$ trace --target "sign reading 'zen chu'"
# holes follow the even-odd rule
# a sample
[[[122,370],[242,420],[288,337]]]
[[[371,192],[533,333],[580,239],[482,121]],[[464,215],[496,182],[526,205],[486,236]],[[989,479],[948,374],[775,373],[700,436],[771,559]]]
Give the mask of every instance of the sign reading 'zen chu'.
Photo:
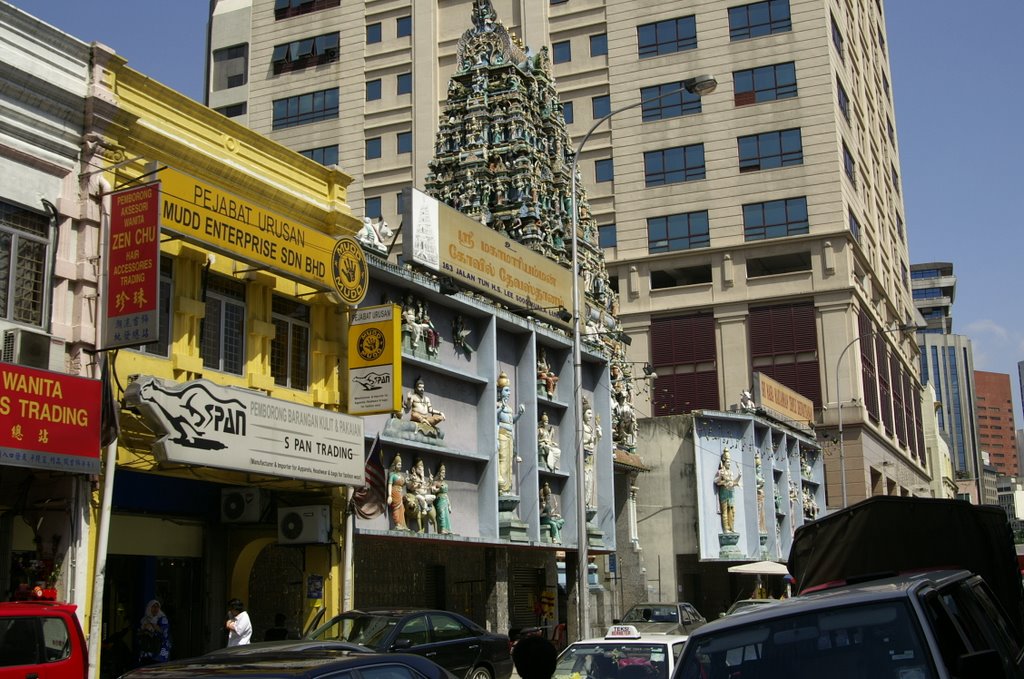
[[[273,399],[247,390],[220,386],[203,379],[182,383],[166,382],[145,375],[130,384],[125,393],[126,402],[139,409],[146,421],[160,436],[154,445],[154,453],[160,460],[339,485],[364,486],[363,424],[361,419],[326,410]]]

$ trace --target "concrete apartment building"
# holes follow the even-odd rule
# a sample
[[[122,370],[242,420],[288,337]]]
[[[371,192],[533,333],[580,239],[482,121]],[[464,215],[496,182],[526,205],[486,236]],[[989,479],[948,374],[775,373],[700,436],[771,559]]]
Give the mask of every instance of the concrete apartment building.
[[[616,0],[493,0],[496,15],[534,54],[547,47],[569,130],[577,146],[602,116],[634,104],[595,130],[577,161],[618,298],[618,315],[632,339],[629,359],[653,365],[659,378],[635,401],[639,416],[673,415],[697,409],[729,409],[751,385],[751,372],[763,372],[814,401],[816,431],[825,443],[828,507],[840,507],[844,476],[848,503],[876,494],[911,494],[931,481],[923,443],[918,352],[913,331],[900,329],[915,322],[883,3],[828,0],[702,1],[682,4]],[[417,3],[407,0],[212,0],[207,104],[321,162],[336,163],[355,178],[348,197],[355,210],[397,224],[403,187],[424,185],[458,44],[481,0]],[[702,74],[714,74],[718,89],[701,97],[675,94],[684,79]]]
[[[979,371],[974,373],[979,442],[980,448],[989,454],[990,463],[1002,475],[1017,476],[1018,459],[1015,435],[1015,423],[1010,378],[1008,374]]]

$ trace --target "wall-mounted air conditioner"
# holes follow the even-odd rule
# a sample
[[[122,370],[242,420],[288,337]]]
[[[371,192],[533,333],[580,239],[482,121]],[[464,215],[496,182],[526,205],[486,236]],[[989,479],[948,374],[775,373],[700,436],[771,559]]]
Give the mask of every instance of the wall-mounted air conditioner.
[[[259,488],[239,487],[221,489],[221,523],[251,523],[260,521],[267,506],[268,498],[266,492]]]
[[[325,505],[288,507],[278,509],[278,544],[324,544],[330,542],[330,527],[329,508]]]
[[[4,328],[2,335],[2,346],[0,346],[0,360],[17,365],[48,370],[56,368],[51,365],[51,343],[55,342],[54,338],[40,331],[34,331],[24,328]],[[59,360],[63,361],[62,354]]]

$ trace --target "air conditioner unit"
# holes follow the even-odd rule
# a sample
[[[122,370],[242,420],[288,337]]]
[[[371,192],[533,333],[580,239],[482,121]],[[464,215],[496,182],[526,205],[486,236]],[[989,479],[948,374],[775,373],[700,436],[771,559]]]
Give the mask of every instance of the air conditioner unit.
[[[278,508],[278,544],[324,544],[330,542],[330,527],[329,508],[325,505]]]
[[[221,523],[250,523],[260,521],[267,506],[268,499],[265,492],[258,488],[239,488],[234,487],[221,489]]]
[[[51,369],[50,358],[52,337],[47,334],[22,328],[8,328],[3,330],[2,343],[2,349],[0,349],[0,360],[22,366],[48,370]]]

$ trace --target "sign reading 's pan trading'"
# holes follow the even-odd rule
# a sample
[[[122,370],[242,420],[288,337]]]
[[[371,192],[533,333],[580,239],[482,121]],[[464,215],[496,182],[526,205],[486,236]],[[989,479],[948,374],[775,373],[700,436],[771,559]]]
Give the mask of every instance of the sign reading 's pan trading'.
[[[403,256],[406,261],[414,262],[451,278],[458,284],[467,286],[521,309],[535,309],[553,323],[565,324],[557,316],[559,309],[572,309],[572,279],[570,270],[460,212],[415,189],[411,189],[411,197],[404,201],[410,212],[403,216],[403,224],[411,224],[410,235],[403,239]]]
[[[288,278],[305,283],[316,289],[327,289],[337,293],[343,303],[354,306],[363,300],[368,284],[368,267],[361,248],[351,236],[338,238],[294,222],[259,205],[188,176],[172,168],[166,168],[160,172],[162,196],[160,215],[161,227],[191,241],[229,256],[261,266]]]
[[[139,409],[147,423],[159,434],[153,449],[158,459],[176,463],[203,466],[340,485],[364,486],[364,448],[362,419],[335,412],[274,399],[248,390],[220,386],[205,380],[196,380],[184,383],[165,382],[150,376],[141,376],[128,386],[125,396],[130,405]]]

